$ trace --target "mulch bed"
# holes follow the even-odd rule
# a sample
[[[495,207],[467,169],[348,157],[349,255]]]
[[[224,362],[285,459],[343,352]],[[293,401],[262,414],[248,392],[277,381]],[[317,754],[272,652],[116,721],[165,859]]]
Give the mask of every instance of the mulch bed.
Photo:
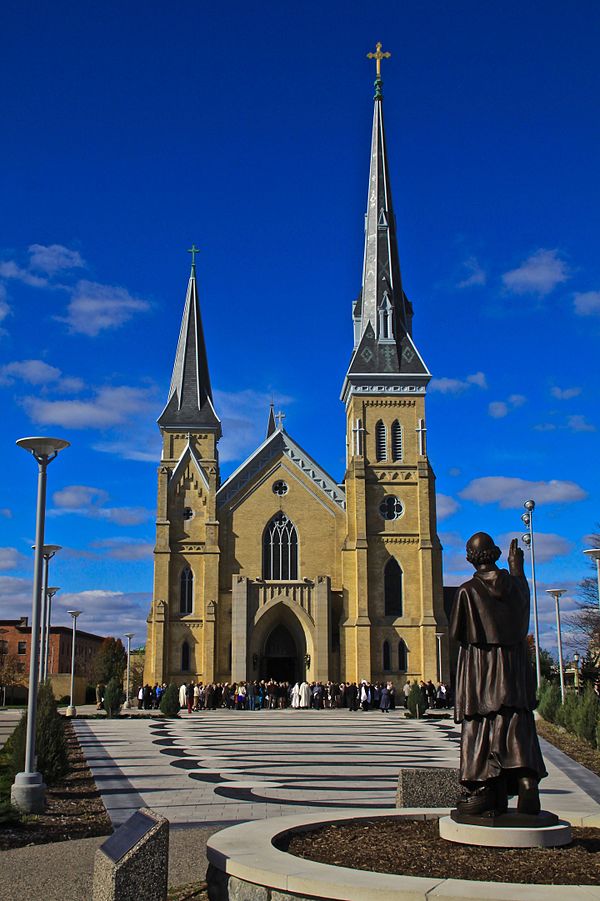
[[[277,847],[295,856],[332,865],[383,873],[438,878],[450,878],[484,881],[521,883],[599,885],[600,881],[600,829],[573,827],[573,844],[562,848],[542,849],[508,849],[467,846],[440,840],[437,820],[419,821],[378,818],[343,824],[331,824],[310,832],[290,833],[277,843]]]
[[[600,751],[594,748],[586,741],[560,727],[541,719],[536,719],[536,727],[538,734],[574,760],[600,777]]]
[[[113,832],[111,823],[71,723],[66,722],[66,733],[70,771],[63,781],[48,788],[45,814],[27,816],[21,823],[0,827],[0,851],[36,844],[107,835]]]
[[[207,886],[208,885],[204,882],[185,885],[168,890],[168,901],[209,901]]]

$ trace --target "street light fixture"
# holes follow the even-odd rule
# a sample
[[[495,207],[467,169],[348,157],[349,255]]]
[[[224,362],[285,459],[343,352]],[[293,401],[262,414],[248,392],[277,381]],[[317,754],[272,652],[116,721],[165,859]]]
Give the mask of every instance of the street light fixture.
[[[442,680],[442,638],[444,633],[440,632],[436,632],[435,635],[437,642],[438,681],[441,682]]]
[[[131,709],[130,692],[130,644],[133,637],[135,633],[129,632],[131,633],[125,633],[125,637],[127,638],[127,670],[126,693],[126,700],[124,705],[126,709]]]
[[[49,562],[61,548],[61,546],[44,544],[42,548],[43,564],[43,584],[41,598],[41,617],[40,640],[39,672],[38,674],[40,682],[45,680],[47,670],[46,661],[47,643],[46,639],[47,633],[48,601],[48,582]],[[35,551],[35,544],[33,548]]]
[[[598,593],[598,597],[599,609],[600,607],[600,548],[593,548],[591,549],[586,549],[582,552],[590,559],[596,562],[597,575]]]
[[[70,704],[66,711],[66,716],[75,717],[77,713],[74,703],[74,689],[75,667],[76,626],[78,617],[82,611],[74,610],[68,611],[72,618],[73,631],[72,636],[71,674],[70,697]]]
[[[44,682],[48,675],[50,667],[49,662],[49,641],[51,622],[52,600],[55,595],[61,588],[57,586],[48,587],[47,594],[47,606],[46,629],[45,641],[44,660],[44,668],[42,678]]]
[[[561,696],[562,702],[564,705],[565,697],[565,688],[564,671],[562,647],[562,639],[559,602],[561,597],[567,590],[554,588],[552,589],[546,589],[547,593],[554,597],[556,609],[556,616],[558,645],[559,665]]]
[[[39,653],[40,608],[42,579],[42,549],[44,545],[47,467],[56,457],[60,451],[68,447],[70,442],[62,439],[43,437],[28,437],[17,440],[16,444],[31,453],[38,465],[34,574],[32,596],[32,616],[28,698],[24,771],[16,774],[11,790],[11,800],[15,807],[26,813],[40,813],[45,809],[45,787],[41,774],[35,771],[35,726],[37,701]]]
[[[534,643],[535,647],[536,679],[538,691],[541,684],[541,674],[538,619],[537,592],[535,566],[535,548],[533,522],[533,512],[535,508],[535,502],[531,499],[524,502],[526,513],[522,514],[521,518],[528,530],[522,537],[523,543],[529,547],[531,555],[532,586],[533,592]]]

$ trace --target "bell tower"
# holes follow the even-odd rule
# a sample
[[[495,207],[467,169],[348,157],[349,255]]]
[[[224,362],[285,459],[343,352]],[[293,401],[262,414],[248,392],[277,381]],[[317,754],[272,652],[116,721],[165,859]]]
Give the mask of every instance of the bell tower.
[[[341,393],[347,416],[347,468],[345,473],[347,530],[343,553],[344,609],[341,636],[342,669],[348,679],[399,680],[404,677],[435,680],[447,676],[447,653],[442,654],[443,673],[439,673],[437,633],[446,632],[442,590],[441,546],[436,531],[435,478],[427,455],[425,396],[430,373],[412,338],[413,309],[402,285],[384,127],[381,60],[390,56],[379,45],[371,57],[377,64],[361,293],[353,305],[354,349]]]
[[[212,681],[214,673],[215,636],[218,592],[219,553],[219,529],[216,510],[216,493],[219,486],[219,475],[217,443],[221,435],[221,424],[214,408],[198,296],[195,256],[198,248],[191,247],[192,263],[167,403],[158,420],[162,441],[162,451],[158,474],[158,492],[153,600],[149,616],[144,679],[148,683],[195,680]]]

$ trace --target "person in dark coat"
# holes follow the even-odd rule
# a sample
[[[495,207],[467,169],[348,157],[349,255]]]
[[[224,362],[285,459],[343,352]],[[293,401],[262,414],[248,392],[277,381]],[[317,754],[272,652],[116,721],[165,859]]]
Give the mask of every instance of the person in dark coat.
[[[455,721],[462,724],[460,764],[460,781],[469,794],[456,805],[459,813],[496,815],[507,810],[508,795],[518,794],[518,811],[527,814],[537,814],[540,809],[538,782],[547,775],[538,742],[533,714],[536,703],[535,677],[527,643],[530,601],[528,584],[523,571],[523,554],[516,539],[511,542],[508,560],[510,572],[498,569],[496,562],[502,553],[488,534],[481,532],[472,536],[467,543],[467,559],[476,569],[474,576],[457,590],[450,621],[450,636],[460,644],[455,691]]]
[[[382,712],[384,713],[388,713],[391,705],[391,691],[392,687],[389,681],[386,685],[381,688],[380,699],[380,703],[379,705]]]

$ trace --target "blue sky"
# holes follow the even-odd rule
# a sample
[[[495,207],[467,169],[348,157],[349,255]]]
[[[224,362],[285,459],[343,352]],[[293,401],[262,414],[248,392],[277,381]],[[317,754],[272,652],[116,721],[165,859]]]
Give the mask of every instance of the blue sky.
[[[506,547],[512,533],[520,534],[522,501],[536,498],[540,589],[556,584],[571,591],[587,571],[582,549],[599,518],[597,347],[600,331],[598,55],[598,4],[441,2],[363,3],[230,3],[218,10],[209,3],[35,3],[6,0],[0,58],[4,124],[0,153],[0,372],[3,474],[0,490],[0,616],[29,614],[36,469],[14,441],[23,434],[56,433],[73,443],[49,469],[47,540],[65,548],[52,564],[58,623],[73,603],[82,608],[81,627],[119,635],[131,628],[142,641],[151,589],[156,470],[160,445],[155,420],[165,402],[180,321],[193,241],[201,247],[198,266],[202,308],[216,407],[225,425],[220,457],[224,477],[261,442],[271,393],[285,410],[287,430],[339,480],[344,469],[344,411],[338,395],[351,350],[351,303],[360,287],[372,106],[373,65],[364,58],[379,39],[394,55],[384,66],[385,116],[404,285],[415,307],[414,338],[435,377],[427,398],[429,454],[436,473],[446,582],[454,584],[467,573],[462,546],[473,530],[487,529]],[[547,647],[554,642],[552,610],[543,599],[542,634]]]

